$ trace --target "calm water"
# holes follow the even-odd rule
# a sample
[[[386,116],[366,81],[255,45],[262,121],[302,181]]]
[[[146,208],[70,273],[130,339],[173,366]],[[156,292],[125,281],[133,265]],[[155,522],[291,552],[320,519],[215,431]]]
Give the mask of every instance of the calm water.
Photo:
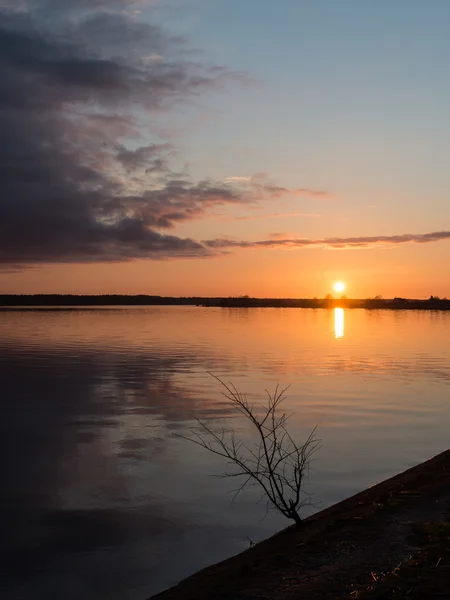
[[[255,400],[278,382],[290,385],[285,409],[295,412],[290,428],[300,440],[317,424],[324,445],[312,467],[308,487],[321,508],[440,452],[449,446],[450,406],[450,314],[436,312],[342,311],[287,309],[224,309],[188,307],[155,307],[51,312],[0,312],[0,415],[1,509],[0,516],[0,594],[7,600],[76,599],[143,600],[201,567],[238,552],[282,527],[285,522],[260,504],[250,492],[231,506],[230,481],[210,476],[222,472],[222,462],[174,435],[187,434],[198,416],[214,426],[232,423],[244,437],[251,433],[222,399],[220,387],[207,370],[229,380]]]

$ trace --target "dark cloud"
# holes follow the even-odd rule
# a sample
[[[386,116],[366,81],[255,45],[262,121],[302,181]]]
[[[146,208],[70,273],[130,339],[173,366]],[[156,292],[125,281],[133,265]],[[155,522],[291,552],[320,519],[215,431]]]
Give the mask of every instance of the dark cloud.
[[[132,150],[125,148],[120,149],[117,155],[117,159],[122,163],[126,170],[130,172],[143,168],[146,173],[155,172],[166,173],[169,168],[167,160],[163,155],[167,152],[173,151],[173,146],[169,144],[152,144],[154,145],[145,146]]]
[[[124,9],[132,7],[138,7],[147,4],[146,0],[26,0],[22,3],[26,6],[41,10],[45,9],[54,11],[59,10],[65,13],[68,11],[72,11],[77,12],[83,9],[88,10],[96,9],[111,10]]]
[[[210,67],[192,62],[189,47],[185,40],[171,36],[158,27],[134,20],[125,14],[111,11],[129,6],[130,2],[108,2],[108,12],[104,11],[105,3],[34,0],[23,4],[0,3],[0,242],[0,262],[4,265],[64,261],[124,260],[141,257],[162,258],[211,255],[212,251],[196,241],[162,233],[157,229],[173,227],[175,223],[202,215],[209,207],[230,202],[246,202],[265,191],[243,189],[233,184],[210,181],[193,182],[187,174],[171,171],[168,162],[175,150],[166,144],[142,144],[142,119],[146,112],[165,110],[180,102],[188,102],[199,94],[216,88],[235,76],[221,67]],[[277,193],[267,184],[267,194]]]
[[[366,248],[382,246],[398,245],[408,243],[417,243],[421,244],[435,242],[450,239],[450,232],[445,231],[420,234],[407,234],[387,236],[367,236],[342,238],[336,237],[315,239],[299,238],[274,239],[254,241],[239,241],[228,239],[216,239],[203,242],[206,247],[216,250],[220,249],[224,250],[236,248],[266,248],[289,247],[297,248],[318,247],[343,249]]]

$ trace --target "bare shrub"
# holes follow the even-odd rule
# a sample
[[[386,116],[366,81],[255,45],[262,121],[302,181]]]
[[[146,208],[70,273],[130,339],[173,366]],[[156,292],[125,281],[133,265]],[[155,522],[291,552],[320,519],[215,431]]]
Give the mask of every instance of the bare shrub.
[[[280,389],[278,384],[273,394],[267,392],[267,404],[256,407],[248,401],[246,395],[238,391],[235,386],[212,375],[225,389],[223,395],[239,413],[249,420],[257,434],[256,442],[251,446],[237,438],[234,430],[222,428],[217,433],[203,421],[198,420],[199,430],[191,429],[192,436],[179,436],[227,460],[231,469],[220,476],[230,478],[244,478],[243,482],[235,491],[234,499],[249,485],[256,485],[260,487],[269,504],[298,525],[302,522],[299,511],[305,504],[309,504],[309,497],[304,490],[304,481],[309,468],[311,457],[320,448],[320,442],[316,437],[316,427],[302,444],[295,442],[286,427],[290,415],[280,413],[279,409],[288,388]]]

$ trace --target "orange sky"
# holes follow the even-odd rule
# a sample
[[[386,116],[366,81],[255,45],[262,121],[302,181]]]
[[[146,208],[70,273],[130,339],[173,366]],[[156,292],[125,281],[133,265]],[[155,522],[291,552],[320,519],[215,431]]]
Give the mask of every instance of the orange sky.
[[[446,242],[424,245],[410,244],[389,249],[351,250],[298,249],[264,250],[240,249],[231,254],[219,258],[152,261],[133,261],[125,263],[76,265],[48,265],[0,275],[0,293],[71,293],[102,294],[108,293],[186,296],[194,295],[209,296],[247,295],[263,297],[321,297],[332,292],[333,281],[340,280],[345,281],[347,297],[364,298],[380,294],[387,298],[399,295],[414,298],[425,298],[431,295],[450,296],[450,263],[441,252]]]

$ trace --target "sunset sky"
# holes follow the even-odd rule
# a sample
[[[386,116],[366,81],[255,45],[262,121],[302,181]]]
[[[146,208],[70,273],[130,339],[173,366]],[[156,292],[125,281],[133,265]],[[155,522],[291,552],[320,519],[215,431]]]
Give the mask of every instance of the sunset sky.
[[[331,293],[336,279],[345,282],[348,297],[450,295],[450,1],[442,0],[87,0],[0,0],[0,293],[110,293],[223,296],[312,297]]]

